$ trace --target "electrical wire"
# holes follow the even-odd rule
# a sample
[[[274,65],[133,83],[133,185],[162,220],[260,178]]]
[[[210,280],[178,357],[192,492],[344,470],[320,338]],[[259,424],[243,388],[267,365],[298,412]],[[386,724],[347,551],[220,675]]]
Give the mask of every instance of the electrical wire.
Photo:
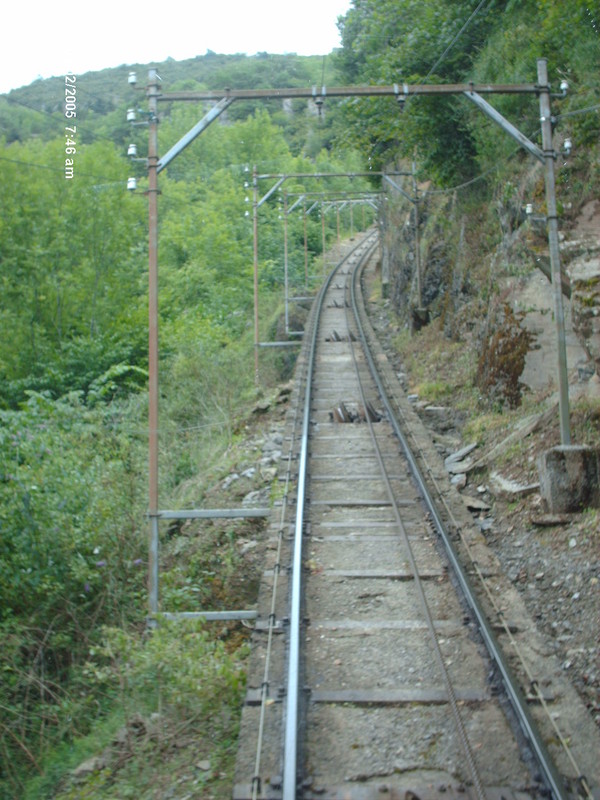
[[[600,110],[600,104],[596,105],[587,107],[586,108],[574,110],[569,112],[565,112],[554,117],[558,120],[564,118],[586,113],[589,113]]]
[[[10,158],[4,156],[0,156],[0,161],[12,163],[31,168],[43,169],[64,174],[64,167],[54,167],[50,165],[24,161]],[[77,170],[77,175],[93,178],[99,180],[104,180],[109,182],[103,185],[105,186],[113,185],[118,186],[123,184],[119,181],[115,181],[107,176],[84,172]]]
[[[441,63],[445,57],[449,52],[456,42],[479,13],[487,0],[482,0],[477,7],[472,13],[459,31],[452,40],[430,70],[429,71],[425,79],[429,78]],[[495,0],[490,0],[487,11],[494,1]]]

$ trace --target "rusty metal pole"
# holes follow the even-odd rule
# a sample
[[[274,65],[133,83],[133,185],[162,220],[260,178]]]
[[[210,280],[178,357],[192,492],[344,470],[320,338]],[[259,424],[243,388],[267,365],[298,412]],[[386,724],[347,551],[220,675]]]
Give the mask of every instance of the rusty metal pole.
[[[285,302],[285,327],[286,335],[289,334],[289,286],[288,263],[288,214],[287,191],[284,191],[284,204],[283,208],[284,218],[284,280]]]
[[[550,256],[555,319],[557,335],[560,429],[562,445],[567,445],[571,442],[568,383],[565,332],[562,292],[562,279],[559,246],[554,164],[555,154],[552,143],[552,129],[550,99],[550,86],[548,82],[547,59],[540,58],[537,62],[539,93],[540,91],[540,117],[542,133],[542,144],[545,160],[545,174],[547,217],[549,252]]]
[[[258,196],[257,169],[255,164],[253,171],[253,264],[254,286],[254,351],[255,385],[259,386],[259,365],[258,360],[259,338],[259,322],[258,299]]]
[[[306,203],[307,202],[303,201],[303,212],[304,234],[304,262],[305,284],[305,288],[308,288],[308,255],[307,232],[307,224]]]
[[[337,233],[337,242],[339,248],[340,242],[340,210],[339,203],[336,203],[336,211]]]
[[[148,584],[149,594],[148,608],[150,621],[158,611],[158,456],[159,452],[158,433],[158,403],[159,399],[158,380],[158,192],[157,164],[158,160],[157,104],[158,86],[158,77],[155,69],[150,69],[147,93],[149,110],[148,176],[149,240],[149,410],[148,414],[149,426],[149,564]]]
[[[325,229],[325,215],[324,204],[322,200],[321,205],[321,211],[322,233],[322,243],[323,265],[323,274],[324,276],[326,271],[325,264],[325,250],[326,246]]]
[[[354,237],[354,229],[353,208],[353,203],[354,202],[350,201],[350,217],[351,235],[351,239],[355,238]]]

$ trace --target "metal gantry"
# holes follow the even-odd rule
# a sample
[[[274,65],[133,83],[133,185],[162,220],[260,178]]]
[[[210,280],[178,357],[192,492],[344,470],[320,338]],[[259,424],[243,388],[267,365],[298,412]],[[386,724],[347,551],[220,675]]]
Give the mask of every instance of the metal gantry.
[[[546,59],[538,59],[538,83],[508,84],[433,84],[411,85],[402,83],[380,86],[362,86],[260,89],[229,89],[206,91],[162,92],[156,70],[150,70],[146,94],[149,108],[148,183],[149,245],[149,543],[149,616],[152,620],[158,613],[158,523],[163,513],[159,509],[158,448],[158,414],[159,392],[158,367],[158,174],[236,100],[263,100],[304,98],[322,104],[325,99],[355,97],[391,97],[401,101],[418,95],[463,95],[471,100],[533,155],[545,165],[548,231],[558,349],[559,413],[562,444],[570,444],[570,431],[564,323],[561,288],[561,267],[559,255],[554,166],[556,155],[552,147],[552,133],[550,109],[551,88],[548,79]],[[176,101],[209,102],[214,104],[197,124],[161,158],[158,154],[158,103]],[[542,150],[531,142],[485,100],[484,95],[511,94],[535,95],[539,97],[542,137]],[[254,218],[254,257],[256,262],[257,214]],[[255,300],[258,295],[258,282],[255,270],[254,283]],[[259,326],[255,303],[255,330]]]
[[[276,173],[258,174],[256,165],[253,170],[253,240],[254,310],[255,377],[257,385],[259,381],[258,349],[266,344],[259,342],[258,297],[258,231],[257,216],[258,210],[276,191],[280,190],[285,182],[290,179],[316,179],[347,178],[347,179],[380,177],[385,174],[379,171],[357,172],[305,173]],[[286,206],[289,195],[284,191],[284,207],[283,211],[284,227],[284,282],[285,304],[285,331],[289,335],[288,274],[288,234],[287,226],[289,214],[307,198],[325,198],[325,192],[300,192],[291,207]],[[334,194],[339,198],[343,195],[347,203],[351,202],[348,198],[357,194],[373,196],[373,192],[365,189],[352,192],[328,192],[328,207],[332,206]],[[262,180],[274,180],[275,182],[262,197],[259,197],[258,182]],[[307,279],[307,232],[305,223],[304,230],[305,264],[305,283]],[[325,233],[323,213],[326,205],[322,202],[322,248],[325,253]],[[317,200],[307,209],[303,209],[306,223],[306,218],[318,204]],[[402,171],[388,173],[391,175],[398,176],[410,174]],[[338,217],[338,240],[339,238],[339,215]],[[289,343],[279,343],[283,347]]]

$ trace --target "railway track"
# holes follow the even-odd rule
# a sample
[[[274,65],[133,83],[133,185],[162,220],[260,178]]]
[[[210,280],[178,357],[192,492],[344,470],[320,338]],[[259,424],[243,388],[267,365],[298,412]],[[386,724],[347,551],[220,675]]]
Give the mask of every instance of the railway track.
[[[494,800],[543,796],[574,797],[549,755],[487,619],[454,552],[443,515],[432,500],[376,371],[379,357],[369,354],[368,328],[357,287],[361,269],[375,251],[376,235],[369,235],[340,264],[315,301],[305,336],[288,428],[289,456],[282,481],[282,500],[271,523],[268,561],[260,590],[246,703],[241,728],[234,800],[261,798],[350,800],[470,797]]]

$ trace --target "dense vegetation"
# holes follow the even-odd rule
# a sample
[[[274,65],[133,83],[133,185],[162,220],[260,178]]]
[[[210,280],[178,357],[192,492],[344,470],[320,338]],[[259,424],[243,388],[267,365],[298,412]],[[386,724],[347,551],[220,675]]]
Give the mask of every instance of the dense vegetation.
[[[73,178],[65,177],[65,124],[60,101],[65,86],[56,81],[38,82],[0,101],[0,121],[4,136],[0,158],[0,331],[3,341],[0,368],[0,627],[5,645],[0,656],[0,797],[22,796],[30,775],[32,796],[48,796],[60,776],[77,764],[77,748],[56,754],[55,748],[128,716],[130,709],[156,711],[155,687],[181,724],[203,715],[203,705],[216,691],[233,705],[243,679],[240,667],[217,640],[195,627],[180,642],[186,653],[175,656],[174,634],[167,629],[153,637],[153,646],[143,645],[135,631],[143,631],[145,614],[146,530],[147,236],[144,165],[128,162],[124,152],[132,139],[143,153],[147,129],[124,124],[126,108],[145,102],[127,86],[126,69],[79,77]],[[165,504],[200,503],[202,487],[191,498],[182,487],[231,443],[237,413],[255,397],[252,347],[253,259],[251,171],[296,173],[356,171],[362,162],[350,151],[336,155],[326,147],[331,132],[305,109],[277,106],[234,108],[179,157],[160,179],[161,497]],[[172,89],[208,84],[267,85],[312,82],[317,61],[292,57],[220,57],[211,54],[188,65],[167,62],[160,70]],[[273,337],[277,328],[283,281],[283,192],[259,208],[259,276],[262,337]],[[306,221],[309,273],[305,275],[303,206],[289,217],[289,278],[292,292],[321,272],[322,228],[318,203]],[[200,105],[174,105],[162,112],[158,145],[163,153],[206,112]],[[289,194],[349,188],[348,180],[300,182],[291,178],[284,187]],[[163,584],[174,608],[184,607],[192,583],[178,574]],[[287,358],[265,356],[261,365],[263,387],[287,375]],[[205,595],[206,565],[199,557],[193,586]],[[324,221],[327,241],[337,237],[337,216],[330,210]],[[138,172],[140,194],[126,192],[127,177]],[[340,214],[342,231],[351,225],[347,209]],[[264,180],[258,187],[263,195],[274,181]],[[201,682],[201,696],[188,696]],[[212,662],[216,673],[208,679],[206,671]]]
[[[145,640],[146,495],[147,217],[145,197],[123,190],[133,170],[144,188],[144,166],[128,163],[124,153],[130,140],[145,152],[145,127],[131,128],[125,121],[126,108],[144,103],[127,85],[128,67],[78,77],[77,146],[73,179],[65,179],[64,80],[40,81],[0,99],[0,337],[0,635],[0,797],[109,797],[111,776],[105,769],[85,791],[69,789],[63,778],[77,763],[97,751],[134,712],[171,714],[175,730],[209,729],[217,742],[236,706],[243,686],[242,650],[197,626],[175,634],[166,626]],[[165,171],[160,184],[161,488],[163,503],[200,503],[209,481],[189,482],[199,471],[208,476],[217,457],[235,438],[235,418],[255,395],[252,350],[252,235],[249,172],[255,164],[261,173],[345,172],[416,160],[419,174],[443,187],[482,176],[458,201],[467,210],[487,199],[514,206],[515,184],[506,182],[528,164],[513,143],[462,99],[417,99],[399,113],[396,101],[327,102],[322,119],[303,103],[236,104]],[[262,55],[253,58],[215,55],[158,65],[166,89],[392,82],[535,81],[535,58],[547,56],[553,82],[564,75],[572,86],[568,97],[555,103],[579,151],[562,190],[582,200],[598,176],[600,9],[599,0],[355,0],[341,25],[343,48],[328,59]],[[281,193],[276,193],[260,210],[259,257],[262,336],[273,336],[281,306],[283,242]],[[164,152],[205,112],[201,106],[174,104],[161,110],[160,151]],[[143,778],[132,766],[118,796],[152,796],[152,774],[164,752],[148,732]],[[304,286],[304,224],[297,211],[289,218],[291,285]],[[493,103],[535,138],[538,113],[535,100],[505,97]],[[206,591],[207,565],[197,561],[193,579],[165,564],[165,585],[183,597],[185,587]],[[321,268],[322,224],[316,209],[307,222],[311,286]],[[347,181],[290,181],[284,185],[289,193],[348,190]],[[263,386],[284,376],[281,358],[262,356]],[[213,576],[215,553],[233,554],[226,532],[207,558]],[[325,215],[327,242],[336,239],[336,215]],[[497,234],[487,227],[490,247]]]
[[[424,3],[417,0],[356,0],[341,25],[343,48],[337,59],[346,79],[359,83],[446,83],[461,82],[536,83],[536,58],[547,57],[550,79],[557,92],[561,78],[567,78],[572,90],[560,109],[562,115],[597,104],[600,89],[599,66],[600,4],[595,0],[488,0],[484,2],[433,0]],[[496,127],[481,119],[481,115],[464,99],[421,99],[407,103],[403,113],[399,115],[395,99],[386,103],[365,100],[348,104],[347,115],[353,123],[347,136],[371,156],[374,163],[385,163],[398,156],[413,158],[416,150],[423,177],[446,183],[467,179],[497,163],[515,148],[514,142]],[[495,96],[492,103],[525,133],[536,138],[539,131],[538,107],[531,97]],[[598,130],[598,115],[573,116],[568,128],[581,146],[592,141]]]

